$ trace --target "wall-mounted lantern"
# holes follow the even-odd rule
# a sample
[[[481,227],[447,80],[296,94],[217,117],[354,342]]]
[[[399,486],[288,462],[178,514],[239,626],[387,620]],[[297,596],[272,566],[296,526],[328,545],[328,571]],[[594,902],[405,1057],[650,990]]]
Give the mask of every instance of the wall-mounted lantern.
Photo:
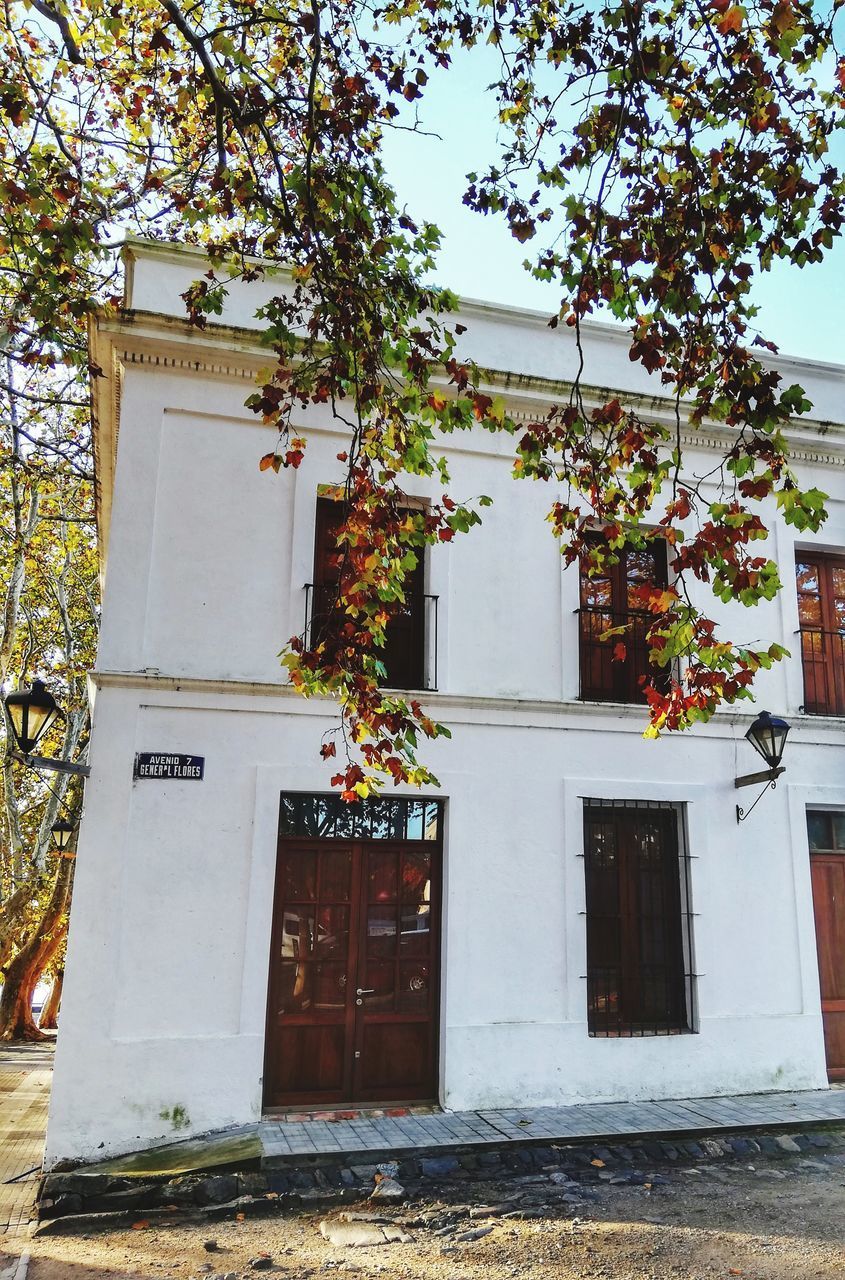
[[[35,679],[30,688],[20,689],[7,695],[5,701],[6,709],[14,737],[22,754],[26,756],[30,756],[39,741],[59,716],[64,716],[54,697],[40,680]]]
[[[768,789],[775,787],[778,777],[785,771],[785,767],[780,764],[790,727],[786,721],[778,717],[771,716],[768,711],[761,711],[744,736],[763,758],[768,766],[766,770],[736,778],[734,787],[739,788],[764,782],[764,789],[747,811],[736,805],[737,821],[741,822],[747,817]]]
[[[65,718],[64,713],[42,681],[34,679],[30,688],[24,688],[8,694],[4,700],[7,715],[13,737],[19,749],[19,753],[12,753],[14,758],[36,769],[90,776],[89,766],[33,755],[34,749],[58,717]]]
[[[76,827],[75,823],[65,820],[59,820],[52,825],[51,830],[58,855],[62,857],[75,857],[75,854],[66,852],[73,836]]]

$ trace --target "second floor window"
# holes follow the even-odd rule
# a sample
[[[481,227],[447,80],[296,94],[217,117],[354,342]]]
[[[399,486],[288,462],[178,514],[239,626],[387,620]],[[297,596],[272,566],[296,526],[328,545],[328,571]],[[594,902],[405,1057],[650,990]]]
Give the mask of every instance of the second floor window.
[[[845,715],[845,557],[800,554],[796,563],[796,579],[804,686],[804,711],[813,714]]]
[[[386,668],[385,688],[418,689],[426,687],[425,672],[425,632],[424,549],[419,548],[416,568],[405,579],[405,603],[389,623],[385,648],[377,655]],[[343,551],[337,547],[337,537],[342,519],[342,504],[331,498],[317,498],[315,537],[314,576],[310,609],[310,643],[314,644],[331,637],[333,629],[343,618],[335,609]]]
[[[643,609],[636,590],[645,585],[663,587],[667,586],[667,561],[664,544],[658,544],[639,551],[622,551],[616,564],[607,566],[602,574],[589,576],[587,562],[581,563],[579,620],[580,698],[591,701],[646,702],[642,681],[646,678],[662,688],[668,681],[667,669],[650,664],[645,633],[655,617]],[[606,635],[622,625],[628,628],[624,634]]]

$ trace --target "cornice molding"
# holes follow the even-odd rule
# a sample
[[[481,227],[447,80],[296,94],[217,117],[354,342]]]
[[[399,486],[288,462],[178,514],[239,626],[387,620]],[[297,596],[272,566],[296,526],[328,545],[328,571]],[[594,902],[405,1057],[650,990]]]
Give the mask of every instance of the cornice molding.
[[[271,363],[271,354],[251,344],[224,356],[215,342],[211,350],[207,341],[203,343],[204,355],[181,349],[178,341],[170,351],[150,349],[150,335],[134,330],[127,334],[122,326],[116,335],[130,340],[114,343],[115,358],[123,366],[143,367],[194,376],[252,383],[257,372]],[[569,396],[571,384],[563,381],[529,378],[506,371],[487,369],[482,371],[484,389],[499,394],[512,401],[510,412],[516,422],[526,425],[537,420],[552,404]],[[845,426],[808,419],[792,425],[791,456],[793,460],[824,465],[845,464]],[[643,415],[668,425],[675,422],[675,404],[667,397],[651,397],[593,385],[583,385],[582,392],[585,403],[590,408],[603,404],[611,397],[620,395]],[[683,447],[720,450],[733,436],[731,430],[714,423],[709,423],[697,430],[684,426],[679,437]],[[163,316],[165,323],[163,333],[172,336],[175,327],[182,339],[189,336],[183,323]],[[229,341],[238,332],[252,337],[251,331],[240,331],[221,326],[222,333]],[[806,435],[824,437],[826,447],[800,439]],[[436,385],[449,388],[446,378],[433,380]],[[143,319],[148,322],[159,318],[145,313]]]
[[[261,369],[273,365],[273,354],[261,345],[254,329],[211,323],[200,331],[181,318],[154,312],[125,311],[96,314],[90,325],[91,363],[103,372],[92,380],[97,518],[101,573],[105,571],[123,382],[126,369],[135,368],[246,385],[251,384]],[[572,383],[491,368],[482,370],[483,390],[504,398],[515,421],[524,426],[543,417],[552,405],[568,399]],[[845,424],[806,420],[793,422],[788,433],[792,459],[802,464],[841,467],[845,462]],[[643,417],[675,428],[675,404],[669,397],[648,395],[595,385],[583,385],[582,396],[589,409],[619,395]],[[680,444],[687,449],[722,451],[736,433],[712,421],[696,431],[682,422]],[[441,448],[467,450],[455,437],[443,437]],[[451,386],[445,377],[433,379],[433,384],[448,393]],[[497,308],[485,308],[494,315]]]
[[[476,723],[489,714],[511,716],[507,722],[497,721],[500,726],[535,724],[539,716],[550,722],[558,719],[560,730],[597,728],[602,734],[610,730],[641,735],[646,725],[646,715],[643,706],[625,703],[594,703],[577,700],[527,699],[509,697],[454,694],[436,691],[410,691],[408,696],[416,697],[438,716]],[[268,699],[279,704],[278,714],[339,715],[337,704],[330,698],[313,697],[306,699],[289,684],[248,680],[207,678],[175,675],[152,671],[93,670],[88,679],[96,689],[121,689],[191,695],[215,694],[230,699]],[[790,713],[789,718],[794,734],[804,741],[819,741],[822,745],[845,746],[845,719]],[[753,711],[723,710],[696,731],[708,737],[735,739],[743,734],[759,713],[756,707]],[[831,744],[824,736],[818,740],[813,734],[834,735],[840,740]],[[211,709],[240,710],[223,706]]]

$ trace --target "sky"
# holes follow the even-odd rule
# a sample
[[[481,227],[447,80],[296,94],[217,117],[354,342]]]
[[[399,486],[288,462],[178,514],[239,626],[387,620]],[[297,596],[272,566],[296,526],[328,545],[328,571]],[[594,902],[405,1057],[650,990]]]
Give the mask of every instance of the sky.
[[[450,71],[432,79],[422,103],[421,126],[435,136],[423,136],[404,131],[388,131],[385,144],[387,170],[399,196],[414,217],[435,222],[444,235],[436,281],[463,296],[546,311],[557,311],[558,299],[553,285],[534,281],[521,266],[532,245],[523,246],[511,236],[501,215],[481,217],[462,206],[466,172],[483,170],[496,153],[495,100],[485,89],[495,73],[494,63],[483,51],[457,57]],[[845,364],[845,239],[841,239],[822,263],[801,269],[779,262],[754,285],[754,300],[761,309],[756,323],[763,335],[776,343],[783,353]],[[845,141],[842,137],[833,158],[845,168]]]

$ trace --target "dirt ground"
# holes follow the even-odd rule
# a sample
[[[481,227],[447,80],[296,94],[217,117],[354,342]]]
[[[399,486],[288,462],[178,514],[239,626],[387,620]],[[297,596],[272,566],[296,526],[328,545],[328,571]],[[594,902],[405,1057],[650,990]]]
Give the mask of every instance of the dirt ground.
[[[845,1164],[813,1159],[749,1165],[740,1162],[661,1170],[666,1182],[643,1186],[599,1184],[586,1192],[582,1203],[564,1202],[562,1189],[546,1178],[501,1177],[491,1182],[433,1188],[381,1213],[392,1222],[406,1224],[406,1241],[354,1248],[333,1246],[319,1231],[322,1219],[337,1220],[343,1212],[370,1212],[379,1206],[364,1203],[318,1212],[302,1211],[272,1218],[144,1226],[131,1230],[77,1237],[8,1238],[0,1250],[0,1269],[14,1263],[16,1254],[30,1252],[28,1280],[115,1280],[136,1277],[180,1280],[274,1276],[284,1280],[302,1280],[336,1271],[369,1280],[507,1280],[522,1275],[559,1280],[707,1280],[711,1277],[743,1276],[748,1280],[785,1280],[845,1276]],[[478,1208],[515,1200],[523,1218],[478,1215]],[[249,1263],[266,1253],[273,1262],[269,1270],[251,1270]],[[474,1240],[459,1241],[460,1233],[490,1229]],[[209,1253],[203,1245],[211,1239],[218,1247]]]

